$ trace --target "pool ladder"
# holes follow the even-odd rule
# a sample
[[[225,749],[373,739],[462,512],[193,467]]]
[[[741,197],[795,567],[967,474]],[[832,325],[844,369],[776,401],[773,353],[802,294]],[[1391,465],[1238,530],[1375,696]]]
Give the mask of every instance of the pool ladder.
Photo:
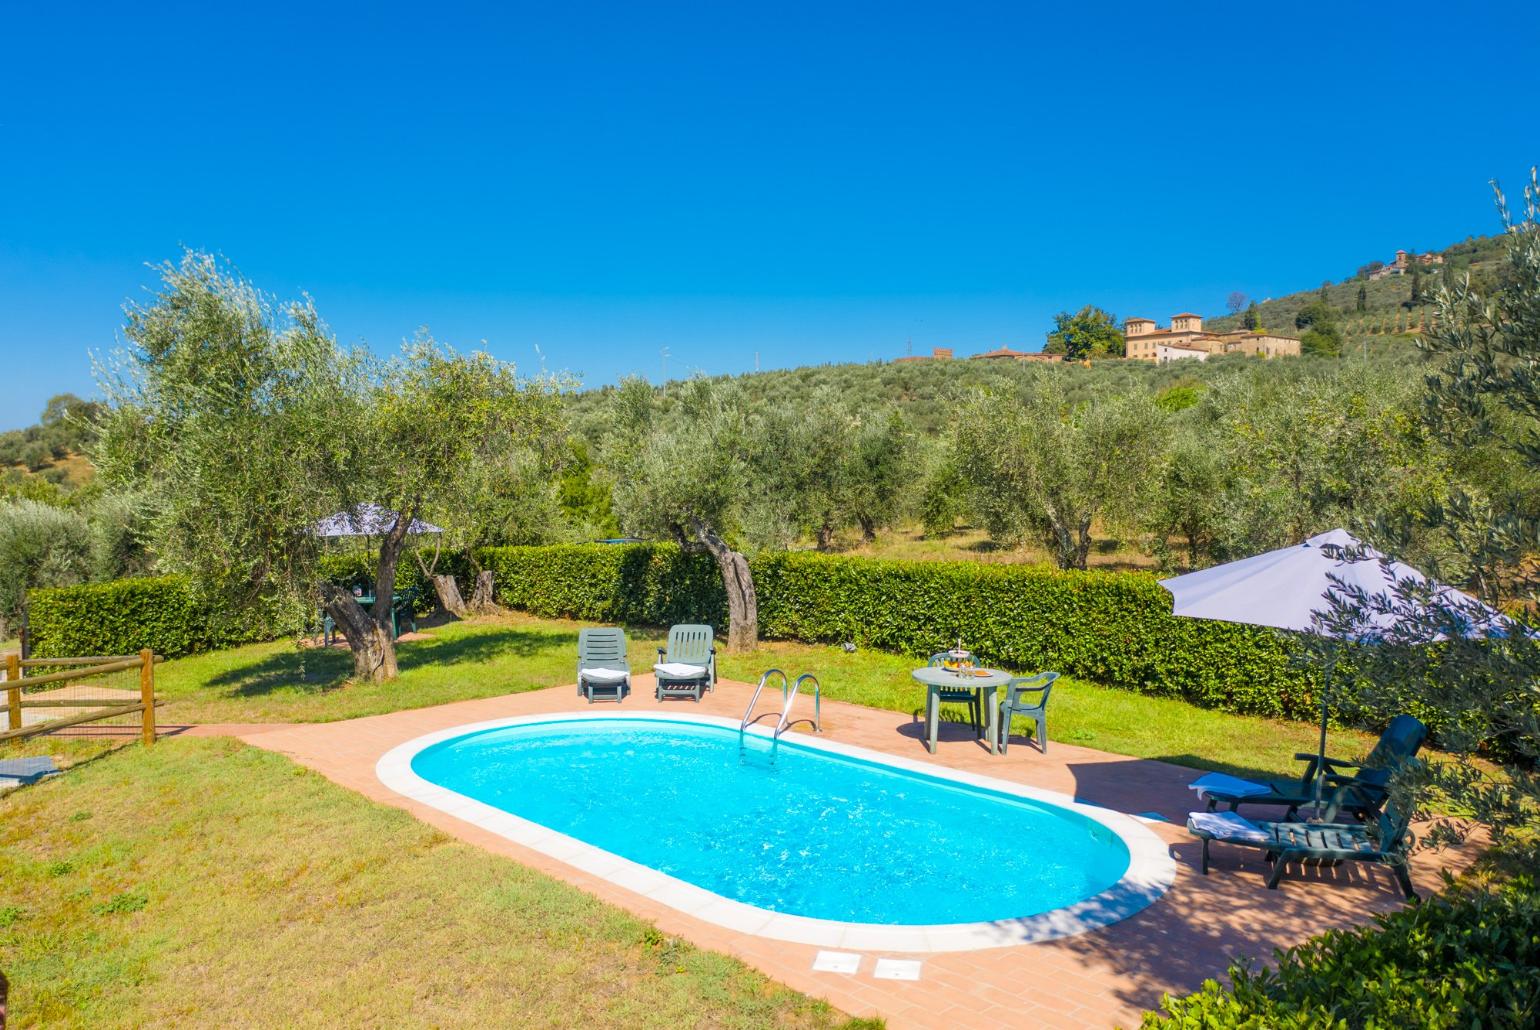
[[[740,755],[744,752],[746,729],[754,721],[753,712],[763,690],[772,677],[778,677],[783,694],[783,706],[772,736],[771,759],[773,763],[780,737],[791,724],[790,713],[804,681],[811,681],[815,706],[813,721],[814,732],[821,733],[821,688],[818,679],[812,673],[805,673],[792,682],[782,670],[773,668],[765,672],[760,678],[740,723],[739,739]]]

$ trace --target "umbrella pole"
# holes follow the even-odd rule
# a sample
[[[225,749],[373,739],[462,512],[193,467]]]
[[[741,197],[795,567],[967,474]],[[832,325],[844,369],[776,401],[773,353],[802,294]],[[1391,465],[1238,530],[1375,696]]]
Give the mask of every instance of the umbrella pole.
[[[1321,694],[1321,718],[1317,760],[1313,789],[1313,802],[1316,819],[1320,818],[1326,756],[1327,738],[1329,715],[1329,697],[1331,681],[1337,659],[1337,646],[1333,642],[1329,647],[1323,678]]]

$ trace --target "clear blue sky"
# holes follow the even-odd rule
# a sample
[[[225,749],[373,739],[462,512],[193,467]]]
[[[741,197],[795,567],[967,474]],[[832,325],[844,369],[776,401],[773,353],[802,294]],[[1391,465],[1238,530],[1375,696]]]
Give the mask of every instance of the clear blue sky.
[[[259,285],[284,297],[308,290],[339,337],[391,350],[421,324],[457,347],[487,346],[525,368],[570,369],[596,385],[630,372],[677,375],[836,361],[886,358],[945,344],[965,353],[1002,344],[1037,350],[1055,311],[1095,302],[1122,316],[1219,311],[1232,289],[1263,298],[1339,278],[1399,247],[1426,249],[1495,229],[1486,179],[1516,184],[1540,154],[1540,110],[1532,101],[1540,38],[1525,7],[1398,4],[981,5],[956,1],[932,5],[759,4],[321,5],[7,5],[0,45],[0,428],[32,423],[51,392],[93,390],[87,351],[114,346],[123,304],[155,281],[145,265],[176,256],[183,245],[222,252]]]

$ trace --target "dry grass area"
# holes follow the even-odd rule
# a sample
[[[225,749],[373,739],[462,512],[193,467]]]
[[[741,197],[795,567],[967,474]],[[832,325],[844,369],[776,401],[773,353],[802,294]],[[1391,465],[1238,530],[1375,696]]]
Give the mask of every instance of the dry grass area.
[[[10,980],[11,1027],[271,1026],[830,1027],[843,1018],[826,1005],[778,985],[734,960],[663,936],[648,924],[535,871],[452,840],[400,811],[372,803],[278,756],[228,740],[186,738],[126,747],[0,799],[0,963]]]
[[[1009,549],[994,544],[982,529],[962,527],[944,536],[928,537],[917,525],[879,531],[876,541],[868,543],[853,535],[837,540],[836,547],[840,553],[876,558],[922,561],[964,561],[1007,564],[1053,564],[1052,556],[1045,548],[1030,542]],[[1134,545],[1098,535],[1088,559],[1088,567],[1112,570],[1155,570],[1156,560]]]

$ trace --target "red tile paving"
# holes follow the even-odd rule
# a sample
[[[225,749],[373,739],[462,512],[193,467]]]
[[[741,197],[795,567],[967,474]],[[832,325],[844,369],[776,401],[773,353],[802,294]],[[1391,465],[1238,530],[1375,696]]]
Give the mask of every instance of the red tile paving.
[[[1215,870],[1206,878],[1197,871],[1199,847],[1181,825],[1195,801],[1185,785],[1197,776],[1192,769],[1053,742],[1047,755],[1014,741],[1007,756],[990,756],[965,725],[944,724],[938,754],[930,757],[923,746],[921,724],[897,713],[832,702],[823,705],[825,735],[837,741],[1061,792],[1127,813],[1157,812],[1172,822],[1150,824],[1178,861],[1174,887],[1154,905],[1110,927],[1066,939],[978,951],[922,955],[923,967],[920,982],[877,981],[870,975],[880,952],[865,952],[858,975],[812,972],[815,947],[754,937],[700,921],[388,790],[375,776],[375,763],[389,748],[423,734],[481,720],[589,708],[569,686],[332,723],[191,727],[187,733],[232,735],[287,756],[372,799],[401,808],[453,836],[540,869],[655,923],[662,931],[740,958],[768,975],[854,1015],[885,1017],[892,1028],[1131,1026],[1167,992],[1185,992],[1223,971],[1234,957],[1267,958],[1275,947],[1290,945],[1326,928],[1352,925],[1403,903],[1389,872],[1356,864],[1292,871],[1278,892],[1264,889],[1262,859],[1253,852],[1215,846]],[[638,677],[625,710],[682,709],[738,718],[753,688],[725,680],[701,702],[652,700],[650,677]],[[1469,850],[1419,855],[1413,873],[1420,890],[1436,889],[1441,867],[1463,868],[1473,855]]]

